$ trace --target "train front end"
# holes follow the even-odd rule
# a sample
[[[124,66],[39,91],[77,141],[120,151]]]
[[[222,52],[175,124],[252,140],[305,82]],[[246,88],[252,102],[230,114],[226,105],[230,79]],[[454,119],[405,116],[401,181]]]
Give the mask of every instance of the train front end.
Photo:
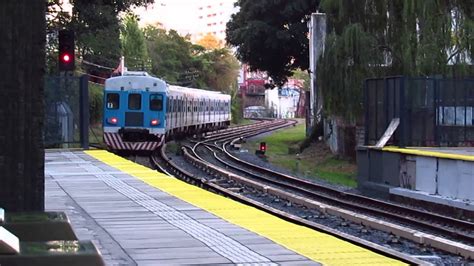
[[[165,134],[166,123],[165,118],[167,85],[163,80],[150,76],[143,72],[125,72],[123,76],[113,77],[106,80],[104,95],[104,117],[103,121],[104,141],[110,151],[152,151],[160,146]]]

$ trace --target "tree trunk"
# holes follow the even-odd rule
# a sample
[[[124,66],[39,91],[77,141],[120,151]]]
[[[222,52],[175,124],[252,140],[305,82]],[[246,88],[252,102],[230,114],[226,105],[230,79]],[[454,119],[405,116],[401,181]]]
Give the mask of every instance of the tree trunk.
[[[8,211],[44,211],[44,150],[42,138],[43,120],[43,99],[45,56],[45,1],[9,0],[1,0],[0,5],[0,159],[0,206]]]

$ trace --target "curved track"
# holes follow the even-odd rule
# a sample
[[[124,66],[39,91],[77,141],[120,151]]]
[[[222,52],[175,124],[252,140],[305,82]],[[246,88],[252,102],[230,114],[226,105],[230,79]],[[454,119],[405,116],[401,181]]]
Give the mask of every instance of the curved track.
[[[185,170],[167,156],[165,151],[167,146],[164,145],[159,153],[154,154],[152,160],[167,172],[172,174],[187,181],[208,189],[225,195],[272,213],[285,219],[292,220],[297,223],[305,225],[337,236],[346,239],[346,240],[376,251],[387,256],[396,258],[411,264],[418,264],[423,262],[419,260],[398,252],[346,234],[338,232],[334,230],[281,211],[275,209],[245,197],[235,192],[231,189],[227,189],[216,182],[212,180],[207,180],[189,171]],[[182,148],[182,152],[185,158],[192,161],[194,165],[216,176],[224,176],[228,178],[236,177],[236,175],[209,163],[198,155],[196,150],[203,147],[214,150],[225,151],[227,145],[233,140],[238,140],[288,126],[294,125],[295,121],[276,121],[272,122],[264,122],[251,126],[246,126],[244,129],[240,128],[227,129],[207,136],[202,141],[194,142],[194,145],[186,145]],[[219,142],[224,143],[222,147],[217,146]]]

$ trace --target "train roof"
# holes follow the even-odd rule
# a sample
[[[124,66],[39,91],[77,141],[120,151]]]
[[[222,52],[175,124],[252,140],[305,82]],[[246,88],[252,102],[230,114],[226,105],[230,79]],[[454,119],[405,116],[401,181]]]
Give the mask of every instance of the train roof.
[[[163,80],[149,75],[145,72],[129,71],[131,72],[126,72],[121,76],[112,77],[106,80],[105,85],[105,90],[140,90],[147,89],[150,91],[162,92],[166,91],[167,87],[166,82]]]
[[[198,96],[206,98],[219,99],[225,99],[230,98],[230,95],[225,94],[219,91],[215,91],[205,90],[193,88],[183,87],[174,85],[170,85],[168,88],[170,93],[172,94],[176,93],[177,94],[183,94],[187,97],[194,97]]]

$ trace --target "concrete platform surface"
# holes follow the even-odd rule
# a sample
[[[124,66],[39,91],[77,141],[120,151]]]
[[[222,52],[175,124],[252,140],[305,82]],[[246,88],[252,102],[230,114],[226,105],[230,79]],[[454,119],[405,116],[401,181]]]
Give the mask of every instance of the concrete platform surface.
[[[93,241],[101,252],[107,265],[181,265],[185,264],[254,265],[303,265],[334,264],[368,264],[379,265],[383,264],[400,265],[399,261],[393,260],[333,237],[280,219],[253,208],[190,185],[171,177],[156,172],[104,151],[85,152],[81,151],[47,151],[45,156],[46,198],[46,209],[52,211],[65,211],[69,217],[79,239]]]

